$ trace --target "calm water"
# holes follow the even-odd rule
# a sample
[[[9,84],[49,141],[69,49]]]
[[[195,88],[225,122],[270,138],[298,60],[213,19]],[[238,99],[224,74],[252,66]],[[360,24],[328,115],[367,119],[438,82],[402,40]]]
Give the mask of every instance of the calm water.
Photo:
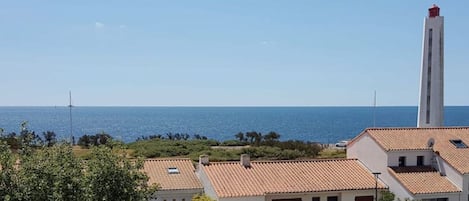
[[[373,126],[373,107],[368,107],[73,107],[73,134],[77,137],[87,134],[95,134],[103,131],[110,134],[116,138],[129,142],[142,135],[163,134],[170,132],[177,133],[199,134],[218,140],[234,139],[234,135],[239,132],[254,131],[265,133],[272,131],[280,132],[282,140],[293,139],[332,143],[344,139],[352,138],[361,132],[365,128]],[[48,130],[53,131],[62,139],[69,135],[70,131],[69,116],[69,109],[65,107],[0,107],[0,128],[4,128],[6,132],[18,132],[20,123],[28,120],[29,129],[41,133]],[[376,127],[416,127],[417,107],[376,107]],[[469,126],[469,106],[452,106],[445,108],[445,125],[452,126]]]

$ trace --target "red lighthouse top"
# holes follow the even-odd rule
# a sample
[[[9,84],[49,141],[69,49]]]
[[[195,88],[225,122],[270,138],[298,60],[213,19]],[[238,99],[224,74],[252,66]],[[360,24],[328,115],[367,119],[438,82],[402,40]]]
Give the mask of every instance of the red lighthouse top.
[[[440,8],[435,4],[434,3],[432,7],[428,9],[429,11],[429,17],[434,17],[439,16]]]

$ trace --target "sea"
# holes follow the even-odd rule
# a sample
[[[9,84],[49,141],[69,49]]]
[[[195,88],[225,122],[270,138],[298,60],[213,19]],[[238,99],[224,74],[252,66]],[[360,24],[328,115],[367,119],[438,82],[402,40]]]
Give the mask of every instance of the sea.
[[[54,131],[59,139],[69,139],[71,131],[76,139],[85,134],[108,133],[116,139],[126,142],[131,142],[142,136],[160,134],[164,136],[168,133],[185,133],[191,135],[197,134],[221,141],[235,139],[235,134],[242,132],[256,131],[265,134],[271,131],[275,131],[281,135],[280,140],[298,140],[318,142],[328,144],[344,140],[351,139],[368,127],[415,127],[417,119],[417,107],[413,106],[383,107],[82,107],[72,107],[70,122],[70,111],[68,107],[0,107],[0,127],[4,130],[3,134],[14,132],[19,133],[21,123],[26,121],[28,129],[33,131],[37,134],[47,131]],[[469,126],[469,106],[446,106],[444,126]]]

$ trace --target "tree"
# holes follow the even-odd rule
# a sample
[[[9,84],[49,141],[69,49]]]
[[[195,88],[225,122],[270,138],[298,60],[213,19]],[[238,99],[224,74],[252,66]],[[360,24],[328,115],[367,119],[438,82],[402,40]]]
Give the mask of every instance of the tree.
[[[250,143],[253,144],[255,140],[256,136],[258,136],[258,133],[254,131],[250,131],[252,132],[247,132],[246,134],[246,138],[248,138]]]
[[[266,144],[271,145],[275,142],[277,142],[280,137],[280,134],[279,134],[275,132],[272,131],[262,137],[264,138]]]
[[[89,187],[87,190],[88,200],[145,200],[156,190],[156,186],[147,186],[148,177],[144,173],[140,171],[143,167],[143,160],[130,161],[126,156],[127,153],[121,149],[114,149],[104,146],[100,146],[98,147],[93,147],[90,160],[88,160],[85,166],[85,176],[84,178],[85,182]]]
[[[30,149],[33,151],[26,153],[13,154],[6,142],[2,141],[0,144],[0,164],[2,168],[0,172],[0,200],[30,200],[34,201],[47,200],[83,200],[87,201],[98,200],[145,200],[156,191],[156,187],[147,185],[148,177],[140,170],[143,166],[143,160],[129,160],[120,146],[113,145],[112,148],[105,146],[99,146],[93,147],[91,157],[86,162],[74,155],[71,147],[67,144],[60,144],[49,147]]]
[[[79,138],[78,142],[78,146],[79,145],[84,148],[88,148],[91,146],[105,145],[109,145],[109,143],[112,139],[112,137],[108,134],[103,131],[104,132],[99,133],[95,135],[86,135],[86,134]]]
[[[22,156],[18,159],[22,162],[18,167],[17,171],[16,190],[17,192],[16,199],[21,200],[85,200],[85,194],[84,190],[86,184],[82,181],[84,176],[83,167],[80,159],[74,156],[72,149],[69,145],[62,144],[57,146],[49,147],[28,156]]]
[[[42,132],[44,138],[45,144],[45,146],[51,147],[52,146],[57,142],[56,135],[53,131]]]
[[[79,138],[78,143],[78,145],[84,148],[89,148],[89,147],[92,143],[91,144],[91,140],[90,136],[85,134],[84,136],[83,134],[83,136]]]
[[[395,197],[395,194],[389,191],[382,191],[381,194],[381,198],[380,196],[379,201],[394,201]]]
[[[198,195],[194,195],[192,199],[192,201],[216,201],[212,199],[208,196],[204,194],[196,194]]]
[[[240,132],[236,134],[235,137],[241,142],[245,141],[246,140],[244,136],[244,133],[242,132]]]

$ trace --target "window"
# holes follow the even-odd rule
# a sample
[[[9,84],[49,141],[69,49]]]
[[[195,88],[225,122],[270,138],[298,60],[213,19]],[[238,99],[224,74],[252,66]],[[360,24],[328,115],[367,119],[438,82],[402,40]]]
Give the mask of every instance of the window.
[[[406,157],[404,156],[400,156],[399,159],[399,165],[397,166],[401,167],[405,167],[406,165]]]
[[[355,199],[355,201],[372,201],[374,200],[374,196],[356,196]]]
[[[338,201],[338,197],[336,196],[328,196],[327,199],[327,201]]]
[[[458,139],[453,139],[449,141],[451,142],[451,143],[457,147],[455,148],[468,148],[468,147],[462,140]]]
[[[426,123],[429,124],[430,122],[430,115],[431,91],[431,82],[432,78],[431,74],[432,66],[432,44],[433,30],[431,29],[429,29],[429,34],[428,49],[427,74],[427,96],[426,109],[427,107],[426,114]]]
[[[432,199],[422,199],[422,201],[448,201],[448,198],[434,198]]]
[[[423,166],[424,164],[424,156],[417,156],[417,166]]]
[[[169,167],[168,170],[168,174],[179,174],[180,173],[177,167]]]
[[[312,197],[312,201],[320,201],[320,197]]]

